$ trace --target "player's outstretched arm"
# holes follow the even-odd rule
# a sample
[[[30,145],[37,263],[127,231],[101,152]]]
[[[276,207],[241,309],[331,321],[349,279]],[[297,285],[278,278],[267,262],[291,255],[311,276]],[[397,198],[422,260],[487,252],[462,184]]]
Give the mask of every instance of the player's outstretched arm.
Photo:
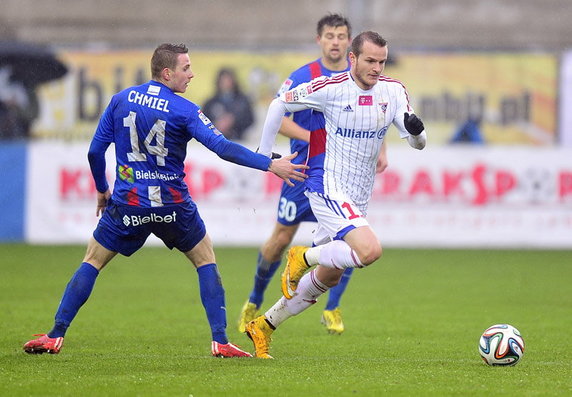
[[[310,168],[303,164],[294,164],[290,161],[295,158],[298,153],[296,152],[286,156],[272,160],[268,169],[268,170],[276,175],[282,179],[290,186],[295,186],[291,180],[292,179],[299,181],[303,181],[309,176],[301,172],[296,170],[304,170]]]
[[[258,149],[260,153],[268,157],[270,157],[275,140],[283,120],[286,109],[285,104],[279,98],[275,98],[269,106],[265,121],[263,127],[260,144]]]

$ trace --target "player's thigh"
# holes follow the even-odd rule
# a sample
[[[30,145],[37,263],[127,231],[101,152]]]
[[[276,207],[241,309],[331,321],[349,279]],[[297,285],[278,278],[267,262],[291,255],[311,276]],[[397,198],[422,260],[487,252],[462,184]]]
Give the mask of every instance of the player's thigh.
[[[299,223],[291,225],[285,225],[277,222],[273,230],[271,237],[275,240],[279,240],[287,244],[291,242],[299,227]]]
[[[355,228],[349,231],[343,238],[343,239],[356,253],[363,264],[368,265],[372,263],[380,257],[382,253],[382,247],[376,235],[369,225],[368,225]]]
[[[317,193],[313,193],[308,192],[307,195],[310,201],[314,213],[318,220],[319,226],[314,238],[314,244],[319,245],[328,241],[327,237],[333,240],[338,240],[342,239],[348,243],[357,254],[362,264],[369,265],[381,256],[381,246],[375,234],[359,208],[349,199],[340,195],[335,197]]]
[[[85,255],[83,261],[89,263],[97,269],[102,270],[117,253],[108,249],[103,246],[93,237],[91,237],[88,243]]]
[[[191,250],[184,252],[185,255],[197,268],[207,264],[213,263],[217,262],[215,256],[211,239],[206,232],[204,236]]]

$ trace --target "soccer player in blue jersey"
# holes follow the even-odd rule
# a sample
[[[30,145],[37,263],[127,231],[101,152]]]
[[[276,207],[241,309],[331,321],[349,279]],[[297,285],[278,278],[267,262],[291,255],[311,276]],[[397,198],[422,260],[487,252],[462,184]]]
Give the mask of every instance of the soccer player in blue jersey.
[[[244,333],[246,324],[256,317],[263,301],[265,290],[280,264],[285,249],[290,245],[301,222],[317,222],[312,211],[308,199],[304,194],[304,183],[295,183],[294,187],[283,183],[279,200],[277,220],[272,233],[259,250],[254,285],[249,298],[243,306],[239,317],[238,330]],[[295,70],[282,85],[279,94],[321,76],[333,76],[348,71],[350,66],[347,56],[347,51],[351,41],[351,24],[346,18],[338,14],[327,14],[317,22],[317,42],[321,49],[322,57]],[[285,116],[280,129],[280,133],[290,138],[291,153],[298,152],[298,157],[292,161],[298,163],[305,163],[308,155],[308,144],[311,131],[324,128],[324,119],[321,113],[310,110],[304,110],[293,114],[292,119]],[[345,330],[339,307],[340,300],[354,269],[347,269],[338,285],[330,290],[328,301],[322,314],[322,322],[331,334],[340,334]],[[384,145],[378,161],[377,171],[382,172],[387,165]]]
[[[127,88],[114,96],[102,116],[89,148],[88,157],[97,192],[97,214],[101,218],[89,242],[83,261],[68,284],[55,316],[55,323],[52,330],[25,344],[23,349],[28,353],[37,354],[46,353],[57,354],[61,349],[66,331],[80,308],[88,299],[99,273],[118,252],[128,257],[141,248],[151,233],[161,239],[169,249],[175,248],[184,253],[197,269],[201,298],[212,333],[211,353],[215,357],[251,357],[251,354],[242,350],[228,341],[226,333],[225,297],[210,238],[184,181],[184,162],[188,142],[194,138],[223,159],[244,166],[272,172],[291,185],[290,178],[300,181],[306,176],[298,170],[308,168],[290,163],[296,153],[273,160],[226,139],[201,112],[200,108],[177,94],[185,92],[193,74],[187,48],[183,45],[162,44],[154,51],[151,61],[152,80],[143,85]],[[116,167],[116,181],[111,194],[105,175],[105,153],[111,143],[115,145]]]

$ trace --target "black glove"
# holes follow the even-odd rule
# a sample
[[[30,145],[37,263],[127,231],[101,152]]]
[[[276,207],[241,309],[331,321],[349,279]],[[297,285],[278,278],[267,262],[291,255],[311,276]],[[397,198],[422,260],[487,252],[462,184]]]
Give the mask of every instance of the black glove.
[[[424,125],[421,119],[419,118],[414,114],[410,114],[406,112],[405,114],[404,112],[404,125],[406,129],[410,134],[414,136],[418,136],[424,129]]]

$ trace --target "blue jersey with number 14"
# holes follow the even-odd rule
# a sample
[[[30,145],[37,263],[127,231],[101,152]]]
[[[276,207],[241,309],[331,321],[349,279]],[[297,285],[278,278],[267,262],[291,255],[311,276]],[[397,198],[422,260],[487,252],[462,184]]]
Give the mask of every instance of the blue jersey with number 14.
[[[151,81],[145,84],[129,88],[114,95],[102,116],[93,139],[92,146],[105,150],[111,142],[115,144],[116,164],[116,179],[113,191],[112,200],[117,203],[143,207],[158,207],[191,201],[185,181],[184,162],[188,140],[196,139],[212,151],[227,160],[243,165],[264,170],[268,168],[270,160],[264,156],[250,152],[246,148],[226,140],[201,111],[197,105],[178,95],[166,86],[156,81]],[[99,192],[102,184],[94,173]]]

